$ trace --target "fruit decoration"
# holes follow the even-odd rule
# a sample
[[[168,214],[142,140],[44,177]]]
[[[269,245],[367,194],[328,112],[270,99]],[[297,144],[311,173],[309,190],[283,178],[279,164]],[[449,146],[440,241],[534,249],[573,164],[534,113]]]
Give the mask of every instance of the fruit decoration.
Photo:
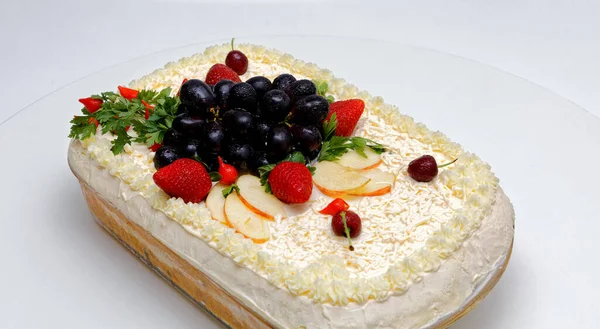
[[[341,211],[345,211],[349,209],[349,205],[344,200],[340,198],[336,198],[327,205],[326,207],[319,211],[320,214],[329,215],[335,215]]]
[[[296,79],[293,75],[285,73],[280,75],[273,80],[273,89],[277,89],[280,90],[285,91],[289,85],[290,85],[297,80]]]
[[[229,185],[233,192],[238,174],[259,174],[261,187],[269,195],[287,203],[304,203],[311,197],[313,182],[311,172],[315,169],[307,165],[312,161],[338,161],[350,169],[373,168],[381,162],[379,155],[385,150],[382,145],[361,137],[349,137],[345,134],[354,130],[364,108],[363,101],[355,100],[333,102],[325,81],[297,80],[292,74],[281,74],[272,81],[262,76],[255,76],[242,83],[239,75],[245,73],[248,65],[246,55],[234,49],[228,55],[224,64],[214,64],[208,71],[204,81],[192,78],[183,80],[175,97],[171,97],[171,89],[167,88],[159,92],[151,90],[137,90],[118,85],[118,93],[107,92],[78,100],[84,105],[83,114],[73,118],[70,137],[83,140],[95,134],[98,126],[104,133],[114,133],[111,150],[115,155],[123,152],[125,146],[134,143],[145,143],[154,154],[154,167],[163,173],[181,160],[195,161],[216,179],[218,173],[222,185]],[[364,178],[352,192],[361,195],[378,195],[390,187],[368,184],[370,178]],[[166,193],[177,195],[166,182],[162,181]],[[127,133],[130,126],[136,134]]]
[[[437,176],[438,172],[438,168],[446,167],[456,162],[457,159],[445,164],[438,166],[436,161],[434,157],[430,155],[424,155],[410,162],[408,166],[408,173],[410,177],[419,182],[430,182]]]
[[[313,185],[311,171],[302,163],[288,161],[284,161],[276,165],[272,170],[268,176],[268,183],[273,194],[280,200],[286,203],[303,203],[307,201],[312,193]]]
[[[218,157],[219,164],[219,168],[218,172],[221,176],[221,178],[219,182],[225,185],[229,185],[233,184],[236,180],[238,176],[238,173],[234,166],[230,165],[224,163],[221,157]]]
[[[228,53],[225,60],[225,64],[239,75],[242,75],[246,73],[248,66],[248,59],[244,53],[238,50],[235,50],[234,45],[234,37],[231,41],[231,46],[232,50]]]
[[[209,70],[205,79],[205,83],[210,85],[214,85],[221,80],[230,80],[234,82],[241,82],[238,74],[230,68],[224,64],[217,63],[213,65]]]
[[[333,115],[335,115],[337,119],[337,126],[335,132],[336,136],[342,136],[346,137],[351,136],[361,116],[364,111],[365,105],[363,101],[359,99],[351,99],[349,100],[337,101],[330,104],[330,111],[327,120],[330,120]]]
[[[250,84],[253,87],[257,94],[257,97],[260,101],[268,91],[272,90],[273,86],[271,81],[267,78],[263,76],[256,76],[247,80],[246,83]]]
[[[153,176],[154,182],[171,197],[177,197],[181,198],[186,202],[198,203],[204,200],[212,187],[212,182],[209,174],[206,169],[201,163],[191,159],[182,158],[174,161],[174,162],[158,170]]]
[[[354,250],[351,239],[357,237],[361,232],[362,225],[360,216],[354,212],[348,210],[344,210],[334,215],[332,219],[331,226],[334,233],[338,236],[343,236],[347,237],[350,252]]]
[[[188,78],[184,78],[182,81],[181,85],[182,85],[188,81]],[[177,97],[180,97],[181,90],[181,86],[177,93],[177,95],[176,93]]]

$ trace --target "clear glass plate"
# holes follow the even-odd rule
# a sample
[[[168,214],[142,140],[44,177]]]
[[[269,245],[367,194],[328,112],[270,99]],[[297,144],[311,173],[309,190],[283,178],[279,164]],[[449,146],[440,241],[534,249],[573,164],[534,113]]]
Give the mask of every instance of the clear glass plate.
[[[594,259],[598,244],[596,236],[600,228],[600,179],[595,165],[600,162],[600,120],[574,104],[532,83],[488,66],[439,52],[378,40],[316,36],[247,37],[239,40],[274,47],[320,66],[399,107],[401,111],[447,135],[490,163],[516,208],[516,236],[512,260],[501,282],[478,307],[456,324],[455,328],[520,328],[589,327],[598,308],[594,291],[599,291],[600,265]],[[3,322],[7,327],[32,328],[53,326],[72,327],[219,328],[218,324],[179,295],[109,237],[92,221],[76,181],[66,163],[69,121],[80,109],[77,99],[100,91],[111,90],[181,57],[202,51],[206,46],[229,41],[221,40],[162,51],[114,66],[65,86],[24,109],[0,126],[1,209],[0,246],[4,269],[0,275]]]

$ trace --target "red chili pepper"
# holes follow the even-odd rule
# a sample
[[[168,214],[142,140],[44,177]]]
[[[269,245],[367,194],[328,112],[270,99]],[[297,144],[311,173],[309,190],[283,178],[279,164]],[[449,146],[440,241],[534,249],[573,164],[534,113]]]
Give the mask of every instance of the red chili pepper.
[[[156,152],[162,145],[162,143],[154,143],[153,145],[148,148],[154,152]]]
[[[227,164],[225,164],[220,156],[218,158],[219,163],[219,167],[218,172],[221,176],[220,182],[225,185],[230,185],[234,183],[238,175],[236,168],[234,166]]]
[[[181,84],[182,85],[189,80],[186,78],[184,78]],[[177,97],[181,96],[180,95],[181,87],[180,89],[177,93]]]
[[[342,199],[340,198],[336,198],[331,202],[323,209],[318,212],[325,215],[335,215],[341,211],[344,211],[349,209],[349,205]]]
[[[148,120],[150,116],[150,110],[153,110],[154,108],[154,106],[147,103],[146,101],[142,100],[142,103],[145,107],[145,119]]]
[[[92,117],[91,116],[88,120],[89,123],[94,123],[97,128],[99,124],[99,123],[97,119]]]
[[[118,86],[118,89],[122,97],[129,100],[133,99],[137,97],[139,92],[137,90],[128,88],[123,86]]]
[[[90,97],[86,98],[82,98],[78,101],[83,104],[86,109],[91,113],[93,113],[100,109],[103,103],[102,99],[97,99]]]

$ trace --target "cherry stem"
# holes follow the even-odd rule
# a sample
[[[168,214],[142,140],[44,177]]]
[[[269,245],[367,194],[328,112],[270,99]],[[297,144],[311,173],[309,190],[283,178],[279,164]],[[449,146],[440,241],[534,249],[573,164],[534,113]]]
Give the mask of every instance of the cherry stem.
[[[437,167],[440,168],[445,167],[450,165],[454,163],[459,159],[457,158],[452,161],[448,163],[440,165]]]
[[[350,251],[354,251],[354,247],[352,245],[350,234],[350,230],[347,225],[346,217],[346,213],[347,212],[343,211],[340,213],[344,227],[344,230],[348,240],[349,248]]]
[[[234,48],[234,42],[235,38],[232,38],[231,42],[231,46],[232,50],[236,50]]]

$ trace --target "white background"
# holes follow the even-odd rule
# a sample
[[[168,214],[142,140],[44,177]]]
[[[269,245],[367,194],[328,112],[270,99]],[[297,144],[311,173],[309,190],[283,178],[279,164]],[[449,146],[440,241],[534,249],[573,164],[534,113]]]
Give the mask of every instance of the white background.
[[[152,52],[196,42],[247,35],[298,34],[349,35],[396,41],[451,53],[491,65],[530,80],[567,98],[599,116],[600,110],[600,44],[598,37],[600,30],[600,0],[505,0],[501,1],[463,0],[382,1],[248,0],[205,1],[201,0],[169,0],[146,2],[128,0],[88,1],[72,0],[60,1],[38,0],[10,1],[2,0],[0,15],[0,72],[1,90],[0,122],[15,112],[46,94],[72,81],[111,65]]]
[[[17,3],[2,3],[0,10],[0,69],[1,89],[0,122],[47,93],[108,66],[161,50],[202,41],[256,35],[311,34],[355,36],[394,41],[443,51],[486,63],[525,78],[549,89],[600,116],[600,46],[598,42],[600,3],[587,1],[410,1],[353,3],[329,1],[230,1],[209,3],[168,1],[149,3],[126,1],[83,2],[24,1]],[[42,181],[35,175],[22,176],[32,186],[31,195],[21,195],[9,189],[3,190],[0,225],[0,257],[11,265],[0,273],[0,287],[8,288],[10,298],[0,298],[0,327],[4,327],[2,319],[8,319],[9,327],[41,328],[48,318],[48,326],[66,328],[103,327],[120,323],[122,327],[207,327],[206,316],[187,303],[91,223],[80,219],[89,215],[71,176],[67,175],[62,152],[59,160],[49,159],[58,154],[32,133],[27,137],[24,151],[38,153],[61,170],[61,175],[46,176],[45,188],[69,192],[50,195],[32,187]],[[547,142],[532,150],[535,139],[519,130],[520,136],[530,144],[524,145],[517,140],[510,147],[515,160],[503,159],[501,151],[489,148],[491,140],[473,138],[470,134],[485,134],[489,127],[473,126],[467,130],[458,125],[449,125],[446,131],[492,163],[517,208],[517,252],[499,287],[477,310],[459,324],[456,328],[504,328],[497,323],[488,323],[494,314],[503,314],[502,322],[510,328],[562,328],[568,323],[577,323],[576,328],[592,328],[592,313],[599,310],[591,289],[598,288],[593,273],[599,272],[593,260],[594,232],[598,227],[597,191],[593,188],[596,176],[585,177],[586,172],[595,172],[597,162],[571,170],[569,144],[563,140],[561,157],[552,160],[549,147],[561,142],[560,129],[545,131]],[[526,117],[533,122],[536,113],[543,117],[544,107],[568,108],[565,102],[539,92],[534,93],[541,98],[528,104],[524,99],[529,93],[514,96],[522,106],[536,108]],[[416,103],[406,107],[426,123],[445,127],[435,112],[418,112]],[[564,131],[577,131],[584,116],[574,112],[572,124],[566,111]],[[28,231],[19,229],[18,221],[33,221],[35,210],[39,214],[35,221],[42,224]],[[391,102],[400,105],[408,86],[404,86],[395,99],[393,91],[385,90]],[[32,245],[41,250],[36,253],[22,254],[11,250],[12,245],[18,250]],[[532,156],[519,173],[516,156]],[[361,62],[356,76],[369,76],[364,68],[368,63]],[[506,133],[502,127],[490,127],[494,137]],[[361,85],[379,87],[376,81],[361,80]],[[77,216],[61,219],[66,207]],[[44,209],[22,209],[10,206],[24,204]],[[47,198],[44,203],[28,199],[34,195]],[[70,239],[69,243],[59,244],[52,238]],[[0,138],[12,136],[0,127]],[[75,271],[79,263],[90,266],[99,265]],[[44,221],[44,213],[59,221]],[[153,314],[147,314],[147,305],[154,305]],[[598,138],[597,131],[588,131],[588,136]],[[472,122],[483,122],[484,116],[478,116]],[[44,245],[55,254],[43,253]],[[598,152],[590,154],[590,159],[598,159]],[[537,198],[529,198],[533,191],[541,195]],[[11,188],[12,179],[3,179]],[[2,310],[13,310],[11,314],[2,314]],[[425,89],[415,86],[415,93]],[[32,111],[26,119],[34,120]]]

